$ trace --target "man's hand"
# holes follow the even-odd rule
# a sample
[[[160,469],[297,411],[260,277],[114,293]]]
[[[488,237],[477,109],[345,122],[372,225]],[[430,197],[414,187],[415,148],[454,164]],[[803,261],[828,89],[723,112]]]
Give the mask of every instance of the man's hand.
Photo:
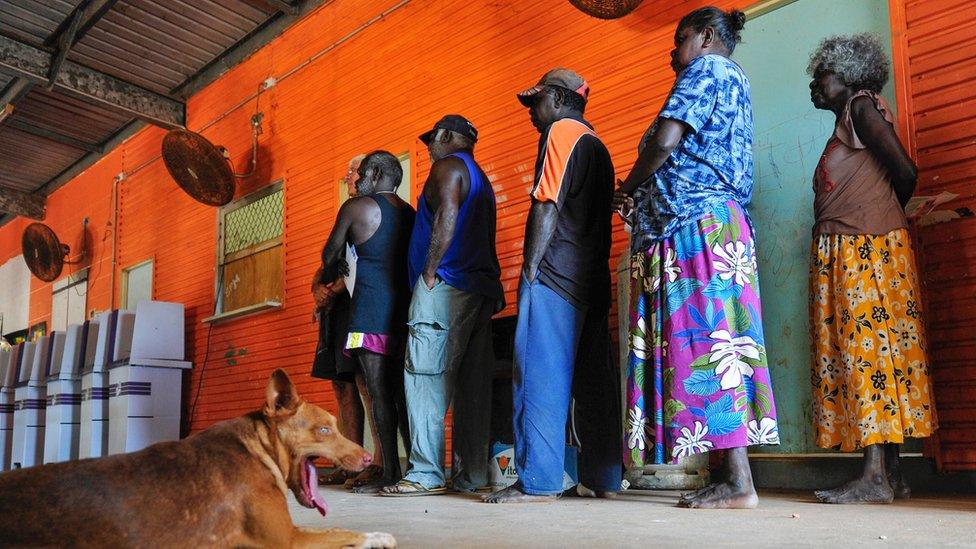
[[[323,307],[332,295],[332,293],[326,284],[318,283],[314,288],[312,293],[315,304],[317,308]]]
[[[436,278],[436,273],[431,273],[425,272],[421,275],[428,290],[432,290],[437,282]]]
[[[331,309],[339,293],[345,290],[344,280],[340,278],[329,284],[318,284],[313,293],[313,297],[318,311],[323,314],[327,314]]]
[[[536,278],[545,253],[555,232],[558,214],[555,202],[549,201],[533,201],[528,217],[525,241],[523,251],[522,277],[529,282],[533,282]]]

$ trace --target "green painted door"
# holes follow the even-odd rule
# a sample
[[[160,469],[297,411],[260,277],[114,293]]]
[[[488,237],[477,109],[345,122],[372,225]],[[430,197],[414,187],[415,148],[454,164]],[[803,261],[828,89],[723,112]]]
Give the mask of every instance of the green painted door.
[[[818,451],[813,442],[811,398],[810,345],[808,333],[807,284],[812,222],[812,175],[834,126],[834,114],[814,109],[809,98],[809,78],[805,71],[809,56],[821,39],[829,35],[869,31],[879,34],[891,47],[887,0],[799,0],[748,22],[743,32],[743,41],[735,51],[734,59],[743,67],[751,82],[755,129],[754,145],[755,185],[751,214],[756,226],[765,335],[776,400],[782,444],[767,451],[792,454]],[[893,106],[893,87],[889,85],[884,94]]]

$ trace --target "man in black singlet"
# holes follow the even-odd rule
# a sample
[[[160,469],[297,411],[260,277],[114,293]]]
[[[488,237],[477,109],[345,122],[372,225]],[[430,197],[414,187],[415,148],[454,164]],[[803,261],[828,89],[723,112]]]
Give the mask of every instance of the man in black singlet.
[[[411,293],[407,278],[406,256],[415,215],[414,209],[395,194],[403,176],[399,160],[387,151],[375,151],[366,156],[357,172],[356,189],[359,194],[342,205],[322,255],[323,269],[328,273],[339,263],[347,243],[356,246],[357,256],[356,281],[350,306],[348,333],[344,351],[359,361],[372,403],[372,409],[382,451],[383,472],[376,481],[353,489],[359,493],[373,493],[401,478],[396,434],[398,425],[406,422],[403,388],[403,354],[406,331],[406,319]]]

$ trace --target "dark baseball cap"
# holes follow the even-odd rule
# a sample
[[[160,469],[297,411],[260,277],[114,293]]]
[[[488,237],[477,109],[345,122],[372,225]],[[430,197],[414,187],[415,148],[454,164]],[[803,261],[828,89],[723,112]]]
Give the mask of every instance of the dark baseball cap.
[[[587,100],[590,89],[588,83],[577,72],[564,68],[554,68],[546,73],[539,81],[538,84],[517,94],[518,99],[525,107],[531,107],[535,96],[544,91],[546,86],[558,86],[578,94]]]
[[[438,129],[445,129],[457,133],[470,139],[474,142],[477,142],[478,136],[478,131],[473,124],[461,115],[454,114],[450,114],[443,117],[435,123],[432,129],[420,135],[419,138],[425,145],[429,145],[430,141]]]

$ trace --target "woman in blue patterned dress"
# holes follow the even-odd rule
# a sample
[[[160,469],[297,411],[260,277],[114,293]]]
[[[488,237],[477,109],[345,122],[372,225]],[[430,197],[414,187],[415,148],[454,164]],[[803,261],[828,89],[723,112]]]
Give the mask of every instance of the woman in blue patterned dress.
[[[741,68],[730,59],[746,19],[742,12],[708,7],[686,14],[677,27],[671,65],[678,77],[665,105],[641,142],[639,158],[614,197],[622,215],[633,225],[631,268],[631,340],[628,373],[628,424],[624,459],[630,467],[674,461],[693,454],[726,449],[727,479],[681,498],[678,505],[699,508],[752,508],[758,503],[746,450],[752,444],[779,444],[778,430],[763,335],[755,246],[751,221],[746,210],[752,193],[752,118],[749,82]]]

